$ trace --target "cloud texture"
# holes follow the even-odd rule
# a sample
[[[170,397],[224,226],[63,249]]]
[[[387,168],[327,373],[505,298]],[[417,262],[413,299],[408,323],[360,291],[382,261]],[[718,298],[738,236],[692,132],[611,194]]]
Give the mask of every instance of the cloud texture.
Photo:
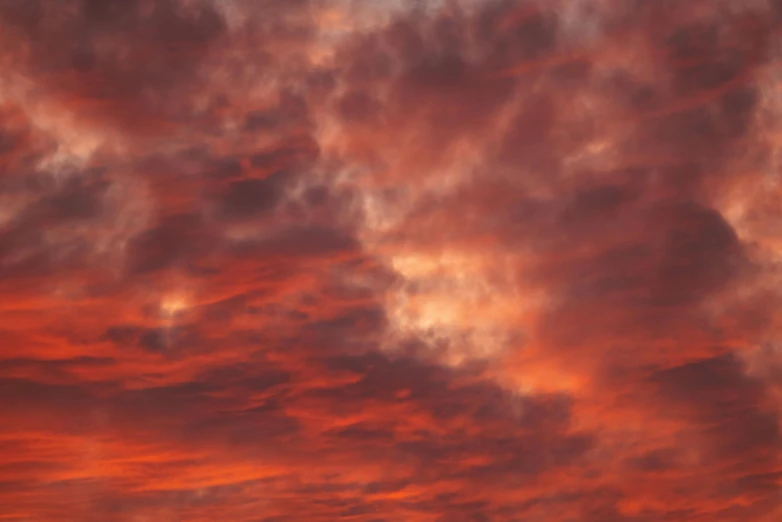
[[[5,0],[0,12],[0,521],[171,521],[540,522],[776,521],[782,519],[782,184],[779,179],[781,2],[773,0],[438,0],[371,2],[344,0]]]

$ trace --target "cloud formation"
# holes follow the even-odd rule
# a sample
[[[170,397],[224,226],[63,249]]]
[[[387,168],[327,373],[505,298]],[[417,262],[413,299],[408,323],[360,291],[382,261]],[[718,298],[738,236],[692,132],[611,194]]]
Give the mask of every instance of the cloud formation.
[[[544,521],[548,522],[777,521],[782,515],[782,350],[779,154],[779,1],[467,0],[375,3],[346,0],[11,0],[0,3],[0,500],[0,520],[327,521]]]

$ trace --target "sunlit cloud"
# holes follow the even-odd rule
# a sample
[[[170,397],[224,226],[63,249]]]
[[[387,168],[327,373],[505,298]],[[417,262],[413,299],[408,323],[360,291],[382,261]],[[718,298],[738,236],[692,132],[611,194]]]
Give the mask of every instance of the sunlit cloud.
[[[782,230],[779,225],[780,5],[773,1],[471,0],[376,1],[340,0],[11,0],[0,4],[0,520],[237,521],[454,521],[637,522],[668,521],[775,522],[780,518],[782,420]]]

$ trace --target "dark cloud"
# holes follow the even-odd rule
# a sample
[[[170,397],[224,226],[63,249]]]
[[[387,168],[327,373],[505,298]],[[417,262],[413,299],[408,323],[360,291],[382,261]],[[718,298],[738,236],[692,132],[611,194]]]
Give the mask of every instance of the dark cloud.
[[[706,359],[673,368],[660,371],[653,376],[652,381],[659,386],[659,392],[667,406],[684,408],[681,413],[696,418],[707,435],[716,445],[711,451],[726,452],[734,459],[750,460],[753,451],[765,455],[779,445],[782,434],[777,417],[773,410],[767,411],[768,404],[762,384],[746,376],[739,362],[731,357],[724,356],[718,358]]]
[[[261,179],[248,179],[235,182],[230,185],[221,198],[220,206],[222,214],[229,218],[246,218],[267,213],[273,209],[279,202],[284,193],[285,183],[291,176],[287,171],[278,171],[268,177]]]
[[[198,62],[227,29],[222,16],[210,2],[181,3],[174,1],[117,1],[69,0],[66,4],[54,7],[43,2],[5,2],[2,8],[2,19],[8,35],[27,52],[22,70],[35,78],[59,83],[60,95],[80,113],[91,118],[100,117],[122,125],[137,125],[162,113],[175,114],[176,90],[195,80]],[[98,110],[90,109],[91,103]]]
[[[152,270],[161,270],[181,264],[192,263],[215,247],[216,240],[214,234],[198,215],[186,214],[166,216],[157,225],[143,232],[133,239],[129,251],[131,262],[131,270],[135,272],[144,272]]]

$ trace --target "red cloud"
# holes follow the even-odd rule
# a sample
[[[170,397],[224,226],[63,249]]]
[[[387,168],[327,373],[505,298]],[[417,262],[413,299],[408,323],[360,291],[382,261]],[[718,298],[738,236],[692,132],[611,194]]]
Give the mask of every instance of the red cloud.
[[[780,324],[777,154],[776,24],[782,12],[773,2],[463,1],[388,5],[325,1],[7,1],[0,7],[0,360],[0,518],[11,520],[206,520],[615,521],[699,520],[772,522],[780,517]]]

